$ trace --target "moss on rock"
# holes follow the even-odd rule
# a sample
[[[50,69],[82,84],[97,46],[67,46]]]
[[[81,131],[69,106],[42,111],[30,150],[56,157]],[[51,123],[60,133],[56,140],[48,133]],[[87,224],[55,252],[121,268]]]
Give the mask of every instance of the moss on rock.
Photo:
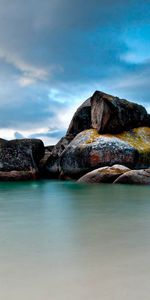
[[[90,144],[95,142],[100,138],[108,138],[113,139],[111,138],[116,138],[127,143],[136,149],[140,155],[139,156],[139,160],[137,163],[145,165],[150,165],[150,128],[148,127],[138,127],[140,128],[135,128],[128,131],[125,131],[121,133],[115,134],[98,134],[98,133],[95,129],[85,130],[85,131],[81,133],[87,137],[88,137],[85,141],[86,144]]]

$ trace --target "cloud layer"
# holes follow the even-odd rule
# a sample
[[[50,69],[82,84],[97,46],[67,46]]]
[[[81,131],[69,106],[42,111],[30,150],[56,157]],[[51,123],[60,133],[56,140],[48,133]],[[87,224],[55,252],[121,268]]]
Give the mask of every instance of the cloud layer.
[[[128,0],[124,1],[118,0],[92,0],[50,0],[35,0],[26,1],[18,0],[0,0],[0,119],[0,137],[13,137],[15,132],[27,136],[41,136],[49,143],[56,141],[67,127],[73,112],[81,102],[97,89],[106,91],[116,95],[143,103],[149,110],[150,104],[150,90],[149,86],[150,72],[150,57],[149,53],[150,43],[150,30],[149,17],[150,1]]]

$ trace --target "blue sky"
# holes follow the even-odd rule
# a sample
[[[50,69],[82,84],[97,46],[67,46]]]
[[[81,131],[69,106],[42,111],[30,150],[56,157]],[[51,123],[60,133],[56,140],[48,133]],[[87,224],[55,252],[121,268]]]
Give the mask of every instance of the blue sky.
[[[43,139],[46,144],[53,144],[63,135],[76,108],[97,89],[144,104],[150,112],[150,1],[128,0],[91,0],[25,0],[0,0],[0,136],[7,139],[24,137],[38,137]]]

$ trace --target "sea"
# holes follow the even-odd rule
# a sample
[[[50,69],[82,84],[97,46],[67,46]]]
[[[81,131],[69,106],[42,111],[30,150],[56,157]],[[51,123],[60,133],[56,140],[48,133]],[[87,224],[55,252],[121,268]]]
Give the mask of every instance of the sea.
[[[0,300],[134,300],[150,300],[150,186],[101,184],[93,185],[80,184],[73,182],[43,180],[28,182],[0,182]]]

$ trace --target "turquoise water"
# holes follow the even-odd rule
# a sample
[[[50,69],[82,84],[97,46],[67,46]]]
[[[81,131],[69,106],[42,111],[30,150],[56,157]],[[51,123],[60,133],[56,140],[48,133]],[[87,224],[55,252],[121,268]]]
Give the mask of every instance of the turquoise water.
[[[80,185],[68,182],[39,181],[41,182],[17,183],[0,183],[0,300],[7,300],[131,300],[150,299],[150,287],[149,283],[150,273],[150,187],[114,185]]]

